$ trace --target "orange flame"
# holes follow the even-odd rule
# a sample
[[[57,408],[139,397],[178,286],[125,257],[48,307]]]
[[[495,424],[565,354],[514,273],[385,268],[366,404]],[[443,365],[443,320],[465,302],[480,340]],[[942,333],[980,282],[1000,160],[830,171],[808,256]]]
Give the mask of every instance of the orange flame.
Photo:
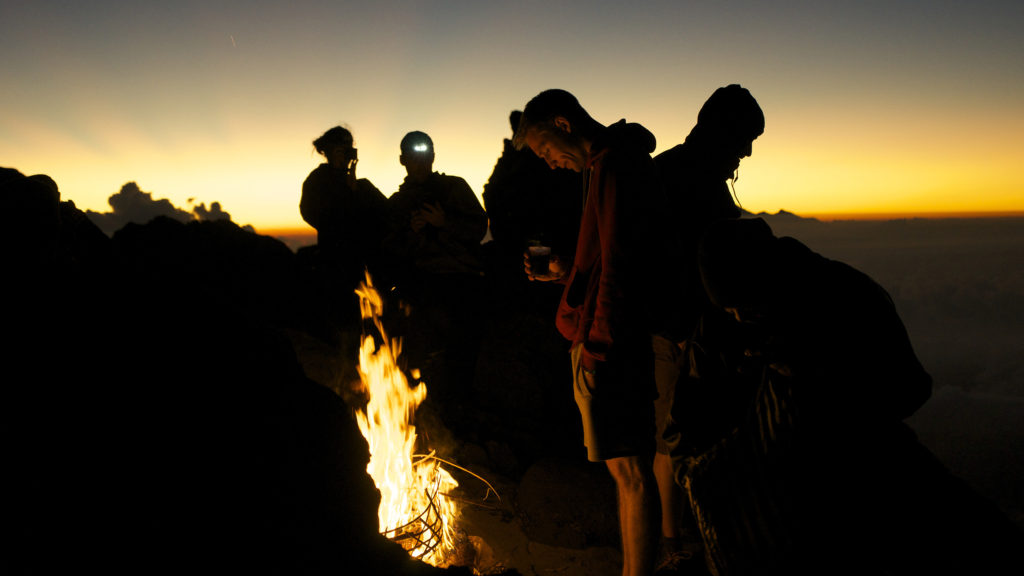
[[[365,410],[357,410],[356,416],[359,429],[368,442],[371,456],[367,470],[382,495],[378,513],[381,532],[404,546],[412,556],[436,566],[441,565],[454,547],[452,525],[458,514],[456,503],[446,495],[459,484],[430,456],[414,459],[417,436],[415,427],[411,422],[416,410],[426,397],[426,385],[421,381],[412,389],[397,362],[401,349],[401,339],[389,340],[382,324],[383,301],[367,272],[365,282],[357,290],[363,319],[372,319],[381,337],[379,347],[372,335],[363,335],[360,348],[359,369],[362,382],[368,392],[369,400]]]

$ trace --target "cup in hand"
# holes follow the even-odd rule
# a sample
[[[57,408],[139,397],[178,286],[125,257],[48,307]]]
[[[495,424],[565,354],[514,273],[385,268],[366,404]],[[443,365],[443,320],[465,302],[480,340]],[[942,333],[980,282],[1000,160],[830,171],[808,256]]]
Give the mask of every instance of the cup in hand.
[[[546,274],[549,268],[551,253],[551,248],[547,246],[528,246],[530,267],[533,275],[539,275]]]

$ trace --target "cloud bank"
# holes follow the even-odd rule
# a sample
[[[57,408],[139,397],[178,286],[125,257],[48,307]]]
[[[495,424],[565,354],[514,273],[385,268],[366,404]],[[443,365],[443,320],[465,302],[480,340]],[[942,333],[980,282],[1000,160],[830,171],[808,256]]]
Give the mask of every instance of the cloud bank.
[[[167,199],[154,199],[152,193],[143,191],[136,182],[132,181],[123,185],[119,192],[111,196],[108,200],[112,210],[104,213],[86,210],[87,217],[109,236],[129,223],[145,224],[155,218],[161,216],[184,222],[196,221],[231,220],[230,214],[223,210],[219,202],[212,202],[209,209],[203,202],[189,210],[176,207]]]

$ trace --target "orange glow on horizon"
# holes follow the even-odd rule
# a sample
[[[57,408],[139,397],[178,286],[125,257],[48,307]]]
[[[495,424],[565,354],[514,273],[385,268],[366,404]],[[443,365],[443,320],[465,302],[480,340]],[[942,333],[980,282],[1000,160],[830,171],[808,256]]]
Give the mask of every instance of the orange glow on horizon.
[[[569,89],[594,118],[607,126],[621,119],[642,124],[656,136],[659,153],[686,139],[705,100],[719,87],[735,82],[749,89],[765,113],[765,131],[741,166],[737,191],[742,207],[753,212],[785,210],[798,214],[1024,212],[1022,76],[1015,73],[1024,53],[1016,4],[956,5],[925,19],[915,5],[869,6],[841,2],[806,13],[814,25],[767,5],[752,4],[740,12],[718,4],[692,9],[665,2],[641,11],[623,3],[600,10],[525,11],[507,3],[475,3],[472,8],[332,3],[297,9],[268,4],[241,10],[233,2],[169,7],[166,12],[123,10],[109,2],[77,11],[45,0],[12,4],[6,12],[5,90],[0,91],[0,163],[26,174],[49,174],[57,183],[64,198],[84,210],[109,211],[108,199],[128,181],[181,209],[217,201],[234,222],[260,229],[301,228],[298,205],[302,181],[321,161],[311,142],[336,124],[350,128],[359,152],[358,173],[389,196],[404,179],[397,145],[405,133],[419,129],[431,135],[436,147],[435,170],[464,178],[479,196],[511,132],[508,114],[548,87]],[[610,29],[620,41],[579,50],[579,39],[606,37]]]
[[[754,142],[753,155],[742,161],[735,187],[741,206],[749,211],[773,213],[781,209],[800,215],[846,214],[856,219],[877,218],[869,215],[1012,214],[1024,212],[1024,182],[1015,167],[1024,149],[1005,133],[1024,128],[1024,121],[974,125],[961,121],[954,125],[959,137],[942,136],[939,128],[917,127],[919,132],[882,137],[863,125],[865,112],[820,111],[775,105],[767,96],[762,102],[767,118],[766,133]],[[27,174],[48,173],[59,185],[63,200],[73,200],[81,210],[110,211],[107,199],[131,180],[155,199],[167,199],[185,211],[200,203],[218,202],[238,225],[251,225],[258,230],[306,230],[298,210],[302,181],[323,159],[312,150],[312,140],[336,122],[325,122],[316,115],[291,124],[279,121],[253,126],[229,121],[225,130],[162,141],[109,117],[111,129],[100,141],[68,136],[47,123],[18,123],[14,136],[23,137],[28,147],[0,145],[6,164]],[[398,142],[407,130],[422,129],[433,136],[437,152],[434,170],[463,177],[479,198],[510,133],[506,118],[507,110],[524,104],[515,102],[479,104],[474,102],[464,117],[442,117],[420,122],[386,122],[378,118],[351,126],[361,155],[357,175],[370,180],[386,197],[396,192],[406,173],[398,161]],[[647,109],[648,117],[626,117],[642,123],[658,137],[657,154],[684,140],[693,115],[668,107]],[[822,133],[818,123],[829,122],[829,133]],[[595,104],[606,123],[611,115]],[[44,156],[31,152],[34,147],[47,150]],[[883,120],[896,124],[891,114]]]
[[[824,221],[843,221],[847,220],[868,221],[913,219],[977,219],[1000,218],[1017,218],[1024,217],[1024,211],[952,211],[948,212],[864,212],[850,213],[836,212],[799,214],[800,217],[813,218]]]

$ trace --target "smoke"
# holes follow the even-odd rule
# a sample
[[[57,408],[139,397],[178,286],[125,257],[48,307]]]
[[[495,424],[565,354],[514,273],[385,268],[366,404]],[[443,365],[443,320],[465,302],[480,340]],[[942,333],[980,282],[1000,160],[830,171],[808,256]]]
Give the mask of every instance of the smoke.
[[[164,216],[181,222],[223,220],[231,220],[230,214],[223,210],[220,202],[213,202],[207,210],[205,203],[201,203],[190,210],[186,210],[176,207],[168,199],[154,199],[152,193],[142,191],[135,181],[124,184],[119,192],[112,195],[108,200],[112,210],[104,213],[86,210],[87,217],[109,236],[129,223],[145,224],[155,218]]]

